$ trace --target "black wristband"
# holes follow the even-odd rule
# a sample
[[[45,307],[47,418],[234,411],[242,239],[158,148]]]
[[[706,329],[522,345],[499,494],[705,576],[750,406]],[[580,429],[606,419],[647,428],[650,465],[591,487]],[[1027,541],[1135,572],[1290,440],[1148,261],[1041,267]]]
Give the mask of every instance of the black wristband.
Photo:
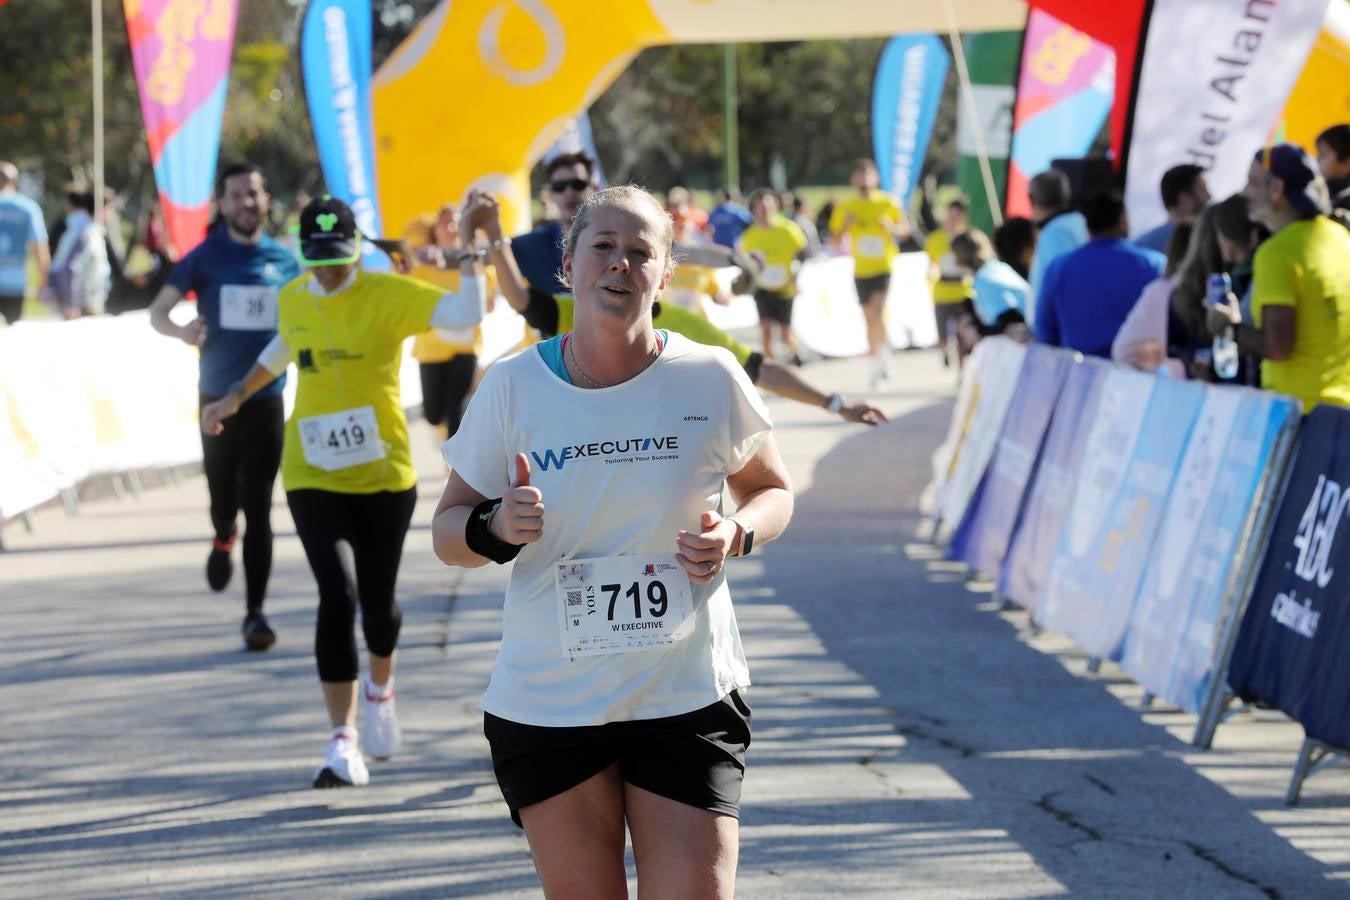
[[[472,551],[499,564],[504,564],[515,559],[525,545],[511,544],[501,540],[490,532],[489,523],[502,502],[502,497],[482,501],[472,511],[465,524],[465,538],[467,547]]]

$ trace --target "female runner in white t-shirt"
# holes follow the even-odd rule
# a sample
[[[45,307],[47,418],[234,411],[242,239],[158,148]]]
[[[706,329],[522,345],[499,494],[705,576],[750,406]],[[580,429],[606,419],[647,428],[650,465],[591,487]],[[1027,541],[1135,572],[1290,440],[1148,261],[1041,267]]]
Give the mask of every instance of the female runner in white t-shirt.
[[[515,559],[504,607],[502,643],[483,705],[494,770],[514,820],[523,825],[547,897],[625,898],[624,828],[631,832],[640,885],[672,897],[731,897],[737,860],[739,799],[751,716],[741,692],[750,682],[724,574],[725,561],[781,534],[794,502],[765,406],[731,353],[652,328],[651,309],[674,269],[671,219],[649,193],[631,186],[602,190],[584,203],[568,235],[563,267],[576,298],[575,329],[492,366],[470,403],[459,432],[445,447],[452,472],[432,526],[436,553],[447,564],[474,567]],[[724,484],[739,507],[730,518],[720,514]]]

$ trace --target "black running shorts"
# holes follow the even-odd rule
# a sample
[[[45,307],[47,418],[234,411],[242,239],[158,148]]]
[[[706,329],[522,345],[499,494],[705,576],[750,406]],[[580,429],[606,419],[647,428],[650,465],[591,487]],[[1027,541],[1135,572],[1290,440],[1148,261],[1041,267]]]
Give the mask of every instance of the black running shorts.
[[[866,305],[874,293],[885,295],[889,292],[890,273],[878,275],[862,278],[855,278],[855,285],[860,304]]]
[[[521,825],[518,811],[569,790],[617,763],[622,781],[671,800],[738,818],[745,754],[750,742],[751,710],[735,690],[715,704],[687,713],[663,718],[609,723],[600,726],[550,727],[518,724],[485,712],[484,731],[490,745],[494,772],[515,824]]]
[[[794,298],[770,291],[756,290],[753,295],[759,318],[761,322],[772,322],[787,326],[791,325],[793,304]]]

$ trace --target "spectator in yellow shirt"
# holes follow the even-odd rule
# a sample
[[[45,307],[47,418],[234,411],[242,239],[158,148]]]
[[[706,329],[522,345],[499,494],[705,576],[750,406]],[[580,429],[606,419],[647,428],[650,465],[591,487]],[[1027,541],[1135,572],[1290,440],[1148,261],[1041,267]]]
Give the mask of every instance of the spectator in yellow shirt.
[[[1350,407],[1350,231],[1331,218],[1327,187],[1312,157],[1299,146],[1285,143],[1257,152],[1245,191],[1252,218],[1269,228],[1273,234],[1255,253],[1250,324],[1243,322],[1237,298],[1230,294],[1228,303],[1212,306],[1207,320],[1212,335],[1230,333],[1243,349],[1261,358],[1262,387],[1294,396],[1301,400],[1305,414],[1321,402]]]

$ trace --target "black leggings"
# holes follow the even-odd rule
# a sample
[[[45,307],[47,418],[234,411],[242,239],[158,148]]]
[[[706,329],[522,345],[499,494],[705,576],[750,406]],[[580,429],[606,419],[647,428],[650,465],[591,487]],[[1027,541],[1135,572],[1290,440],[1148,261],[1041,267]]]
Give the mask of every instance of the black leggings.
[[[383,657],[394,654],[403,616],[395,598],[395,586],[404,541],[416,502],[416,487],[404,491],[354,495],[315,489],[289,491],[287,498],[297,530],[320,592],[314,653],[321,682],[351,682],[359,676],[359,659],[354,633],[356,609],[360,604],[362,628],[370,654]]]
[[[273,536],[270,521],[273,487],[280,463],[284,434],[284,404],[281,396],[270,396],[246,402],[233,417],[226,419],[220,436],[202,436],[203,462],[210,499],[210,515],[216,538],[229,541],[241,509],[246,520],[242,554],[246,585],[247,608],[252,612],[262,609],[272,564]],[[202,394],[202,406],[216,399]]]
[[[444,362],[430,363],[421,363],[419,367],[422,388],[424,417],[432,425],[445,425],[451,437],[456,433],[461,421],[466,399],[472,387],[477,368],[477,357],[473,354],[459,354]]]

